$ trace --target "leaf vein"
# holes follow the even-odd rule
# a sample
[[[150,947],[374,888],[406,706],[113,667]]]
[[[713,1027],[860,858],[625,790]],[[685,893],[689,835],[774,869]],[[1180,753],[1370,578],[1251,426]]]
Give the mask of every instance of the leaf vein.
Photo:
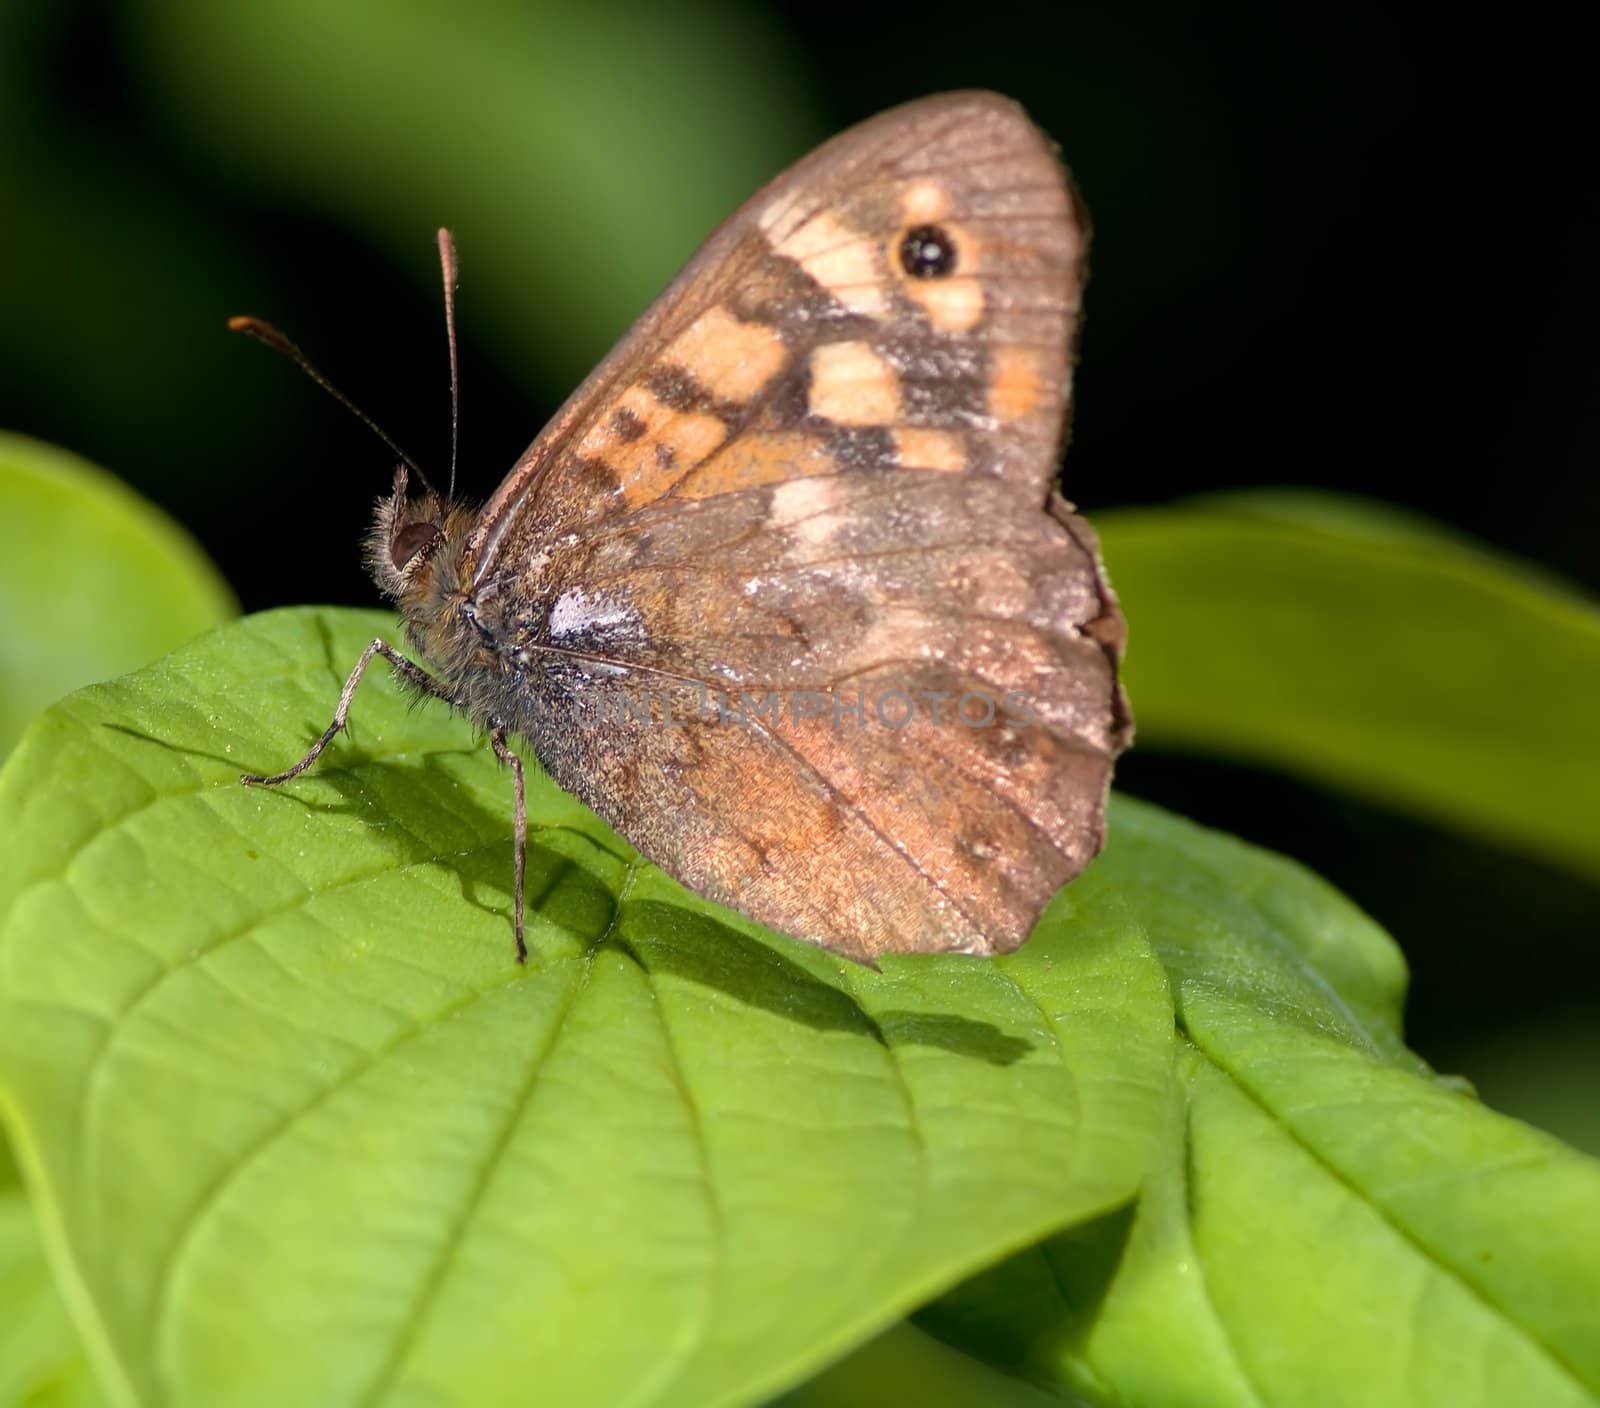
[[[408,1353],[416,1344],[428,1306],[434,1301],[448,1277],[466,1233],[498,1171],[527,1110],[548,1061],[587,988],[593,968],[593,949],[582,961],[581,972],[550,1031],[542,1050],[531,1060],[507,1115],[484,1157],[458,1213],[395,1336],[391,1350],[363,1396],[366,1404],[376,1403],[395,1378]]]

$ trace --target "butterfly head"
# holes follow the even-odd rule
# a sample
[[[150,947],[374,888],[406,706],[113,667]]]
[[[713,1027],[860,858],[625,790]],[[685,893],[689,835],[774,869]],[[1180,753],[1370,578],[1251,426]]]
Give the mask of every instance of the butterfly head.
[[[397,469],[393,492],[379,502],[366,545],[366,558],[371,575],[384,595],[396,601],[426,593],[440,562],[451,548],[459,549],[472,518],[470,512],[428,487],[415,496],[409,493],[409,474],[403,465]]]

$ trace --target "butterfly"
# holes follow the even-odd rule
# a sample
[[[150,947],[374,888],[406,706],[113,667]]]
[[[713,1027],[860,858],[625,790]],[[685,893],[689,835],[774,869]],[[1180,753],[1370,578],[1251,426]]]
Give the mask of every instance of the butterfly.
[[[890,109],[822,145],[739,207],[569,399],[480,509],[439,493],[403,464],[369,534],[366,557],[379,589],[396,604],[416,660],[376,638],[347,679],[331,726],[294,767],[244,782],[276,786],[306,770],[343,727],[364,669],[381,655],[405,686],[445,701],[481,726],[515,782],[514,931],[524,959],[525,782],[512,738],[525,739],[547,774],[689,889],[763,924],[871,966],[886,952],[1006,953],[1024,942],[1046,901],[1099,852],[1113,761],[1132,739],[1132,717],[1117,677],[1126,629],[1090,528],[1053,487],[1066,424],[1089,227],[1054,146],[1008,98],[962,91]],[[454,247],[440,231],[455,390]],[[268,325],[239,318],[242,330],[286,344]]]

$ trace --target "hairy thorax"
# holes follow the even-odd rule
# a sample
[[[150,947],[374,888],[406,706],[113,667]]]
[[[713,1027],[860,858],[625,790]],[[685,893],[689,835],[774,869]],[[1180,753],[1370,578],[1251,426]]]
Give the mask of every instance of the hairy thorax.
[[[368,565],[380,589],[397,604],[409,642],[458,708],[482,727],[500,725],[528,740],[542,756],[551,730],[540,724],[574,711],[585,690],[623,671],[606,660],[636,641],[642,627],[637,613],[621,595],[572,587],[570,574],[557,570],[546,551],[524,554],[515,566],[480,576],[471,554],[477,511],[431,492],[409,497],[403,471],[392,494],[379,504],[368,542]],[[575,534],[555,546],[583,552]]]

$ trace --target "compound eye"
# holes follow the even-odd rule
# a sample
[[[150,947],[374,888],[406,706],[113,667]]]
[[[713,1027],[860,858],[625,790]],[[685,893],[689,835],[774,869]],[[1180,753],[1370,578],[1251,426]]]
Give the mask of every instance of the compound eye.
[[[433,522],[415,521],[407,524],[394,534],[390,546],[391,561],[397,571],[404,572],[414,559],[432,549],[443,536],[442,530]]]

